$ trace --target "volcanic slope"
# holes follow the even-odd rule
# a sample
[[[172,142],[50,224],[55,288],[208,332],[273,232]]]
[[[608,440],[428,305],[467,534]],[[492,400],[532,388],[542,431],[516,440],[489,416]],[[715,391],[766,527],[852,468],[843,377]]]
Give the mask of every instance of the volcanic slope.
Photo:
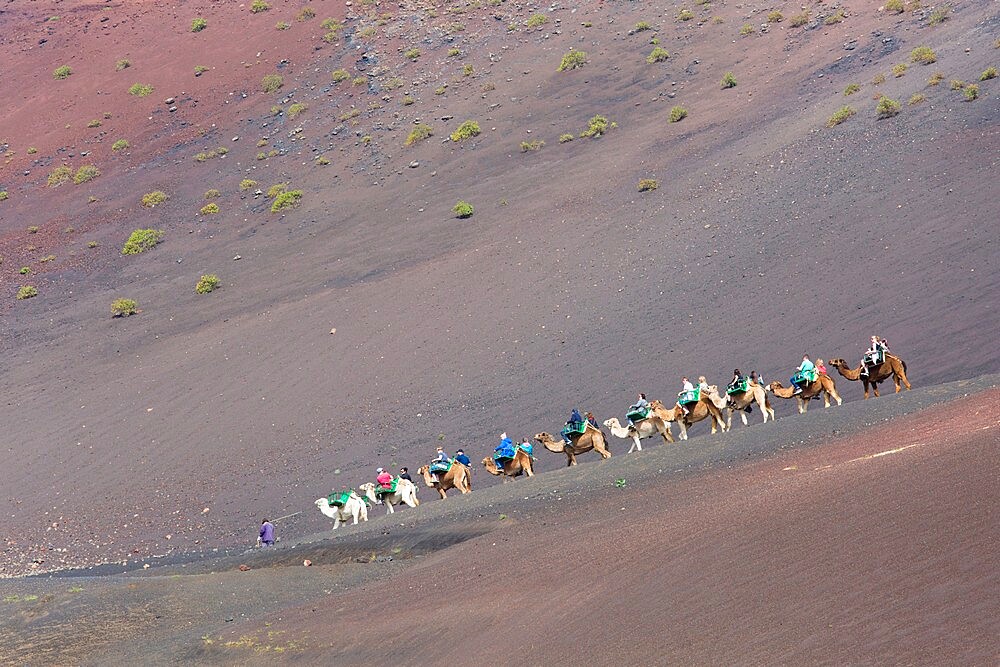
[[[996,198],[991,195],[1000,150],[996,78],[954,91],[949,81],[975,82],[996,60],[997,6],[986,1],[962,3],[932,26],[933,6],[902,14],[814,8],[800,27],[797,6],[781,7],[782,21],[746,7],[703,5],[686,21],[679,6],[645,8],[626,2],[587,3],[576,9],[532,5],[311,5],[275,2],[258,14],[245,5],[192,2],[166,8],[138,1],[99,6],[34,3],[4,9],[0,54],[9,66],[0,84],[4,163],[0,168],[0,268],[7,296],[3,303],[3,512],[10,518],[3,573],[59,566],[237,542],[260,518],[308,509],[319,492],[368,479],[376,465],[417,465],[438,444],[480,452],[504,429],[518,436],[557,429],[573,404],[604,417],[623,411],[637,390],[669,398],[685,374],[722,382],[734,366],[782,378],[804,353],[855,360],[871,332],[884,335],[910,366],[911,382],[924,385],[998,370]],[[119,252],[135,228],[163,229],[163,243],[136,257]],[[296,207],[273,213],[269,189],[278,184],[303,193]],[[137,300],[140,314],[112,320],[108,304],[120,296]],[[207,295],[193,291],[202,274],[218,274],[222,287]],[[874,97],[900,100],[899,114],[879,119]],[[479,135],[453,142],[450,136],[467,119],[479,123]],[[556,71],[565,54],[583,53],[581,68]],[[460,221],[450,210],[461,199],[475,206],[472,217]],[[830,129],[826,121],[845,104],[858,112]],[[582,136],[596,115],[609,121],[599,137]],[[933,64],[910,63],[913,48],[932,49]],[[429,126],[430,137],[404,146],[418,122]],[[156,190],[169,198],[150,208],[140,200]],[[860,386],[841,381],[846,399],[860,398]],[[23,285],[38,288],[35,298],[14,300]],[[640,194],[636,184],[647,177],[659,187]],[[649,64],[655,46],[670,56]],[[688,115],[670,123],[675,105]]]

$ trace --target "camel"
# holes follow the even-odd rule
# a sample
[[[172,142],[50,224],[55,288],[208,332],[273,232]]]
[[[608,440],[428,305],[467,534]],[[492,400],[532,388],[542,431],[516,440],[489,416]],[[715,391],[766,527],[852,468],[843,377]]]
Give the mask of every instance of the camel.
[[[508,478],[514,478],[522,474],[526,474],[529,478],[534,476],[532,457],[518,446],[515,451],[515,455],[513,459],[505,459],[502,467],[498,467],[496,460],[492,457],[485,457],[482,462],[487,471],[492,475],[497,476],[502,476],[504,484],[508,481]]]
[[[420,504],[417,498],[417,486],[411,481],[404,479],[399,479],[397,483],[395,492],[387,494],[382,494],[381,498],[386,507],[386,513],[391,514],[395,512],[394,505],[401,505],[405,504],[412,508]],[[379,497],[376,493],[377,487],[375,483],[369,482],[358,487],[372,503],[378,502]]]
[[[546,449],[555,453],[564,453],[567,457],[567,467],[577,465],[576,456],[592,449],[598,451],[604,460],[612,456],[605,436],[602,431],[588,423],[584,433],[571,436],[571,443],[567,446],[564,440],[553,438],[548,432],[542,432],[535,435],[534,439]]]
[[[731,430],[733,412],[739,412],[744,426],[748,425],[745,409],[756,402],[763,415],[763,423],[767,423],[769,416],[772,422],[775,418],[774,410],[770,405],[766,390],[762,385],[750,381],[747,386],[747,391],[727,394],[728,401],[725,406],[727,411],[727,430]]]
[[[861,376],[862,365],[852,369],[845,360],[839,358],[830,360],[830,365],[836,368],[840,375],[851,381],[862,381],[864,388],[864,399],[869,399],[869,385],[875,397],[879,397],[878,384],[892,377],[895,385],[895,393],[900,393],[902,383],[908,391],[911,387],[906,375],[907,365],[899,358],[890,354],[886,354],[883,362],[871,368],[867,377]]]
[[[835,400],[838,406],[842,404],[842,400],[836,390],[834,379],[825,374],[820,374],[816,380],[803,387],[803,391],[796,396],[794,387],[784,387],[779,381],[773,381],[766,389],[778,397],[787,399],[792,398],[797,399],[799,414],[805,413],[810,399],[822,395],[825,408],[830,408],[830,397]]]
[[[624,439],[631,439],[633,443],[628,453],[635,451],[642,451],[641,439],[648,438],[658,434],[663,438],[665,444],[674,442],[670,429],[670,422],[664,420],[651,412],[648,417],[639,421],[628,427],[623,427],[615,416],[603,422],[604,426],[608,427],[613,436]]]
[[[687,430],[692,425],[707,418],[712,417],[712,434],[716,433],[717,428],[726,431],[726,425],[722,417],[722,408],[725,404],[725,399],[717,395],[717,388],[713,385],[708,392],[702,392],[698,402],[688,409],[688,414],[684,414],[682,409],[678,404],[668,410],[660,400],[654,400],[650,404],[655,414],[666,422],[672,421],[677,423],[680,429],[679,440],[688,440]]]
[[[447,497],[446,490],[457,489],[463,494],[471,493],[471,470],[466,466],[455,461],[447,472],[439,473],[440,482],[435,478],[435,474],[430,472],[430,466],[425,465],[418,469],[418,473],[422,475],[427,487],[436,489],[443,500]]]
[[[367,522],[368,518],[367,509],[367,505],[364,500],[353,491],[352,491],[345,505],[340,507],[331,505],[326,497],[320,498],[315,501],[317,508],[326,516],[334,519],[333,531],[335,530],[343,523],[347,523],[348,519],[352,519],[355,526],[360,520]]]

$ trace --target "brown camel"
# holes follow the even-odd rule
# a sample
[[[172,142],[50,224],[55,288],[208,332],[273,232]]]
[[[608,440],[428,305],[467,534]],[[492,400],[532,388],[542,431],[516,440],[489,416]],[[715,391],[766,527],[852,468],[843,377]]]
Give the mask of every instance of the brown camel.
[[[805,413],[810,399],[822,395],[825,408],[830,408],[830,397],[835,400],[838,406],[842,404],[842,400],[836,390],[834,379],[825,374],[819,374],[817,380],[804,386],[802,392],[796,395],[794,386],[786,388],[778,381],[772,382],[767,389],[777,397],[788,399],[793,398],[797,399],[799,414]]]
[[[712,434],[718,429],[725,431],[726,427],[722,414],[720,404],[724,405],[725,399],[718,396],[716,386],[711,386],[708,392],[702,391],[698,401],[692,405],[688,405],[687,415],[679,404],[667,409],[660,400],[653,400],[650,404],[655,414],[665,421],[672,421],[678,424],[680,431],[679,440],[688,440],[687,430],[691,425],[710,417],[712,420]]]
[[[459,490],[463,495],[471,492],[471,470],[466,466],[457,462],[453,462],[451,468],[446,472],[438,474],[439,482],[430,471],[427,465],[420,467],[417,472],[424,477],[426,486],[437,490],[443,500],[447,497],[446,491],[454,488]]]
[[[744,425],[748,425],[745,409],[756,402],[763,416],[763,422],[767,423],[769,416],[772,421],[776,418],[774,411],[770,404],[765,387],[757,383],[748,382],[747,391],[727,394],[728,401],[726,405],[727,415],[727,430],[731,430],[733,412],[739,412]]]
[[[588,423],[584,433],[571,436],[571,443],[567,446],[562,439],[556,440],[547,432],[538,433],[533,437],[547,450],[557,453],[565,453],[568,461],[567,466],[577,465],[576,456],[592,449],[597,451],[605,459],[611,458],[611,452],[604,433]]]
[[[496,460],[492,457],[485,457],[482,462],[487,471],[492,475],[497,476],[502,476],[504,484],[508,481],[508,478],[514,478],[522,474],[526,474],[529,478],[534,476],[532,458],[518,446],[513,459],[504,459],[504,464],[498,468]]]
[[[841,375],[851,381],[862,381],[864,388],[864,398],[869,399],[869,386],[873,392],[875,397],[879,397],[878,384],[892,377],[895,385],[895,393],[900,393],[902,383],[908,391],[911,387],[906,375],[907,366],[904,361],[893,355],[887,353],[882,363],[870,368],[868,376],[861,376],[862,365],[852,369],[845,360],[839,358],[830,360],[830,365],[836,368]]]

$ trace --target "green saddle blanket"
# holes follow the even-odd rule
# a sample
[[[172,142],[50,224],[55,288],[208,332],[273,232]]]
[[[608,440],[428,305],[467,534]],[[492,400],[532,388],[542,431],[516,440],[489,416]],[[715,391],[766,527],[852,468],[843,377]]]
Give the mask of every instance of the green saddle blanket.
[[[327,496],[327,500],[331,506],[343,507],[349,500],[353,492],[351,491],[344,491],[342,492],[334,492]]]
[[[678,396],[678,403],[682,405],[698,402],[700,399],[700,388],[696,388],[693,390],[680,392]]]
[[[792,382],[795,384],[815,382],[818,378],[819,374],[815,369],[810,371],[805,371],[797,372],[793,377]]]
[[[745,377],[741,382],[731,385],[727,388],[727,394],[745,393],[748,389],[749,382]]]
[[[376,496],[389,495],[395,493],[399,482],[399,478],[393,478],[390,488],[384,488],[376,484],[375,492]]]
[[[626,414],[626,418],[633,423],[639,421],[646,419],[651,413],[651,408],[648,407],[644,408],[640,408],[631,410]]]
[[[564,427],[561,432],[564,435],[569,436],[580,435],[584,433],[587,427],[587,421],[582,421],[580,422],[571,422]]]

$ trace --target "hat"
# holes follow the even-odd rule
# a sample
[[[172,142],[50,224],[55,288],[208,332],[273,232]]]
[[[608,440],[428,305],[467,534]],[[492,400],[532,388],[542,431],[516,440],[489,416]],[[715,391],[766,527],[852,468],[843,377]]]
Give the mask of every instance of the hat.
[[[380,467],[378,467],[376,472],[379,473],[385,472],[384,471],[384,469]]]
[[[464,450],[462,449],[458,449],[457,448],[456,453],[464,453]]]
[[[507,434],[508,433],[504,432],[500,434],[501,439],[505,439],[507,438]]]

